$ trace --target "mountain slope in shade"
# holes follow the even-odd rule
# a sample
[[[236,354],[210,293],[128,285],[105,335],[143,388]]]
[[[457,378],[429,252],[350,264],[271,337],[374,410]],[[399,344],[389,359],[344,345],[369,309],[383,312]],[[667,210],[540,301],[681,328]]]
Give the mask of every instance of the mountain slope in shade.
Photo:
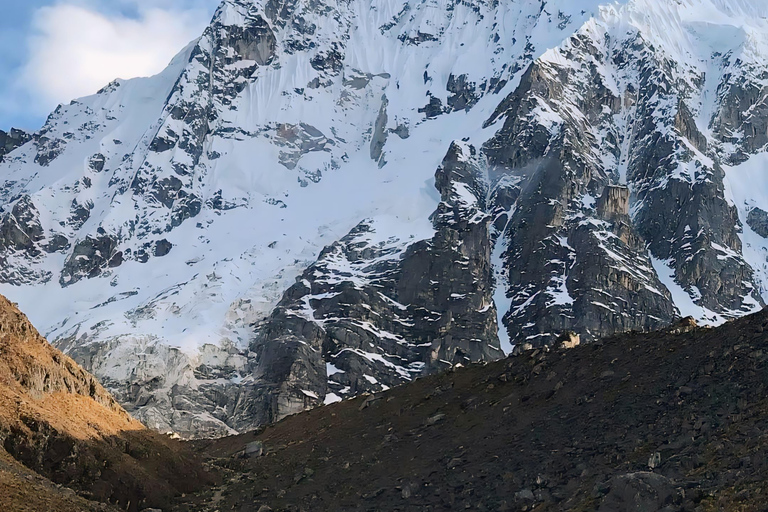
[[[11,510],[114,510],[139,510],[150,507],[164,507],[178,493],[191,491],[212,480],[203,471],[199,462],[178,444],[148,430],[129,415],[99,383],[72,360],[48,344],[14,305],[0,296],[0,461],[0,499]]]
[[[198,449],[228,472],[221,487],[182,499],[173,511],[210,512],[217,510],[255,510],[376,511],[478,510],[495,511],[642,511],[695,512],[713,510],[761,510],[768,498],[767,476],[768,432],[765,421],[768,353],[768,315],[765,311],[713,328],[696,328],[690,319],[662,332],[625,334],[570,349],[536,349],[495,363],[474,365],[419,380],[384,393],[373,394],[299,414],[249,434],[216,440],[195,442]]]
[[[0,497],[6,510],[17,512],[36,512],[42,510],[57,512],[111,511],[120,509],[110,507],[105,504],[89,501],[76,495],[71,489],[58,487],[49,480],[37,474],[24,466],[11,457],[4,451],[0,451]]]
[[[548,345],[569,329],[587,342],[618,331],[658,329],[684,314],[714,325],[759,309],[768,295],[768,197],[761,172],[765,151],[766,7],[756,0],[636,0],[603,6],[598,0],[531,2],[360,0],[339,4],[296,1],[225,0],[206,31],[156,77],[113,82],[97,94],[59,107],[29,141],[7,153],[0,165],[0,251],[2,291],[21,303],[54,343],[95,374],[131,413],[154,428],[192,435],[220,435],[244,430],[317,405],[391,387],[458,363],[496,359],[512,349]]]

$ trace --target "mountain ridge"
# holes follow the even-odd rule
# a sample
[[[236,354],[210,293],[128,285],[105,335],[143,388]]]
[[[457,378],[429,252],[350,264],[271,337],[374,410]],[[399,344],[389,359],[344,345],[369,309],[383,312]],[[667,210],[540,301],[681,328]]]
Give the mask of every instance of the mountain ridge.
[[[0,227],[1,291],[19,301],[57,346],[95,374],[130,412],[154,428],[195,436],[232,434],[319,404],[387,388],[457,363],[494,359],[509,351],[553,344],[564,331],[575,331],[585,343],[625,330],[655,330],[687,314],[714,325],[761,309],[768,289],[767,194],[761,193],[764,150],[765,8],[757,2],[729,0],[633,0],[620,6],[598,2],[424,2],[361,0],[341,5],[290,2],[226,0],[208,28],[157,77],[112,82],[96,95],[59,107],[32,139],[3,157]]]
[[[129,415],[97,381],[70,358],[48,344],[19,310],[4,297],[0,298],[0,498],[10,510],[95,511],[129,510],[133,512],[155,506],[167,506],[177,494],[198,489],[213,479],[205,473],[199,461],[176,442],[150,431]]]

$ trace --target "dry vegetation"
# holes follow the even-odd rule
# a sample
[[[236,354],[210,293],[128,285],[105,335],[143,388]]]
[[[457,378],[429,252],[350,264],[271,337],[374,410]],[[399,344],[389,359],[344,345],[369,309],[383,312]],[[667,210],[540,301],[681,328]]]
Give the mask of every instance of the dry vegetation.
[[[152,506],[166,506],[174,495],[197,489],[211,480],[197,459],[189,454],[182,444],[150,431],[131,417],[95,379],[72,360],[51,346],[12,303],[0,296],[0,463],[0,503],[11,505],[3,510],[33,510],[70,511],[107,509],[106,503],[118,504],[121,510],[135,511]],[[62,486],[70,486],[76,493]]]

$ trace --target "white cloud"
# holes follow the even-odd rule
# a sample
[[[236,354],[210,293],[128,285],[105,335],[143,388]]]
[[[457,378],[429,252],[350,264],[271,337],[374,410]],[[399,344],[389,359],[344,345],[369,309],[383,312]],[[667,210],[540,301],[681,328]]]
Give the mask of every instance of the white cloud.
[[[129,0],[121,3],[134,5],[136,17],[129,17],[115,12],[103,13],[87,4],[67,2],[41,8],[36,12],[31,33],[28,40],[29,59],[20,76],[19,83],[32,100],[33,108],[47,113],[58,103],[91,94],[116,78],[129,78],[152,75],[162,70],[175,54],[201,33],[208,20],[209,11],[199,8],[174,8],[171,2],[150,2],[143,0]]]

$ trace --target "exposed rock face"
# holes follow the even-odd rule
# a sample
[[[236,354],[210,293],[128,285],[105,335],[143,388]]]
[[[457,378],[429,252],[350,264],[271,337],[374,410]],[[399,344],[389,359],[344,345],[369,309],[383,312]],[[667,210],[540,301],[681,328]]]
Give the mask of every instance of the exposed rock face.
[[[628,218],[629,214],[629,206],[630,192],[627,187],[610,185],[604,188],[603,193],[597,201],[596,206],[596,210],[599,217],[608,220],[617,217],[621,217]]]
[[[50,272],[35,267],[35,263],[41,261],[46,253],[56,252],[68,242],[59,235],[52,233],[47,235],[41,224],[39,212],[30,196],[24,195],[17,200],[9,210],[0,216],[0,262],[3,266],[0,270],[0,275],[5,282],[16,284],[21,284],[38,281],[47,281],[51,276]]]
[[[4,249],[30,252],[34,255],[37,245],[44,237],[44,232],[39,219],[39,214],[34,204],[29,196],[23,196],[16,203],[8,214],[4,215],[0,229],[0,243]]]
[[[73,284],[83,278],[96,277],[106,268],[119,267],[123,260],[123,253],[117,250],[117,242],[113,237],[103,234],[97,238],[88,237],[84,240],[77,242],[72,253],[64,264],[60,281],[62,286]]]
[[[740,224],[736,208],[727,203],[724,188],[725,173],[707,138],[702,134],[689,104],[702,92],[698,74],[678,69],[663,52],[650,46],[641,29],[623,36],[621,41],[609,38],[610,24],[582,30],[553,54],[533,64],[523,77],[520,85],[499,107],[486,126],[505,116],[505,123],[484,148],[492,165],[522,177],[521,195],[507,230],[509,240],[504,259],[509,271],[511,310],[505,319],[513,340],[521,345],[547,343],[561,329],[574,329],[586,340],[609,325],[611,329],[656,328],[670,321],[676,314],[670,296],[656,276],[660,268],[666,284],[678,284],[695,298],[699,317],[710,321],[755,310],[762,302],[750,267],[741,255]],[[553,280],[546,295],[543,276],[558,262],[565,262],[558,278],[564,284],[560,289]],[[570,318],[553,327],[545,311],[557,308]],[[516,334],[520,324],[533,326]],[[675,282],[669,283],[665,262]],[[649,245],[654,265],[644,250]],[[563,246],[574,247],[571,255]],[[580,257],[590,255],[589,264]]]
[[[436,185],[442,199],[432,218],[435,234],[431,239],[413,244],[382,232],[375,221],[363,221],[341,240],[323,250],[317,262],[310,266],[287,292],[250,347],[257,357],[253,373],[268,389],[239,400],[234,412],[236,430],[250,424],[276,420],[325,401],[330,402],[368,392],[378,392],[455,364],[493,360],[503,356],[498,342],[490,256],[490,216],[484,212],[487,187],[481,171],[473,161],[475,148],[453,144],[436,174]],[[264,411],[264,396],[270,396],[271,409]]]
[[[19,129],[12,128],[9,132],[0,131],[0,162],[2,162],[6,155],[30,141],[33,136]]]
[[[370,154],[371,158],[379,163],[382,168],[385,162],[383,159],[383,149],[386,144],[388,133],[386,128],[388,121],[387,111],[388,101],[385,94],[382,98],[382,105],[374,127],[374,131],[370,147]]]
[[[753,231],[764,238],[768,238],[768,212],[760,208],[756,207],[749,211],[749,213],[746,222]]]
[[[113,82],[93,96],[57,107],[41,130],[0,165],[0,288],[24,301],[56,343],[94,372],[131,412],[155,428],[191,435],[216,435],[247,428],[317,404],[390,387],[447,366],[558,343],[565,331],[585,342],[619,331],[657,329],[689,314],[703,324],[716,324],[761,308],[768,293],[768,239],[760,238],[764,198],[748,182],[763,184],[765,51],[759,43],[767,8],[755,0],[689,1],[631,0],[599,10],[603,2],[532,1],[407,3],[397,8],[378,0],[331,3],[320,1],[225,0],[204,32],[157,77]],[[727,53],[713,49],[699,28],[710,7],[722,15],[720,29],[752,35]]]
[[[493,172],[504,186],[514,176],[519,196],[500,236],[507,248],[502,257],[509,285],[506,295],[512,304],[504,318],[512,343],[521,348],[551,344],[564,330],[574,330],[585,341],[618,330],[660,328],[675,317],[671,297],[656,275],[645,249],[646,244],[628,214],[628,190],[624,187],[613,186],[610,170],[598,165],[587,120],[594,118],[596,123],[607,113],[620,105],[592,69],[578,69],[568,74],[556,64],[543,61],[532,65],[523,77],[517,90],[504,100],[487,124],[504,115],[505,123],[483,148]],[[552,112],[546,119],[539,116],[542,111]],[[581,41],[588,52],[597,50]]]

